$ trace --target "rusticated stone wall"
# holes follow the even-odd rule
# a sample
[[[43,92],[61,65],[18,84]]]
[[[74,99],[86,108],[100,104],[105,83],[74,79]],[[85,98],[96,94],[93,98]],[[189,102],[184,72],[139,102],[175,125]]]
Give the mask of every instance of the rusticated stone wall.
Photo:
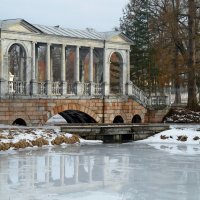
[[[16,99],[0,100],[0,124],[12,124],[15,120],[19,118],[23,119],[26,123],[28,125],[36,126],[45,124],[46,121],[53,116],[61,112],[68,110],[75,110],[83,112],[89,115],[93,118],[99,123],[112,123],[115,117],[119,115],[124,119],[124,123],[131,123],[132,119],[134,115],[139,115],[144,123],[148,121],[147,113],[147,109],[135,101],[131,99],[112,99],[108,98],[104,99],[103,98],[99,99],[79,99],[76,98],[72,99]]]

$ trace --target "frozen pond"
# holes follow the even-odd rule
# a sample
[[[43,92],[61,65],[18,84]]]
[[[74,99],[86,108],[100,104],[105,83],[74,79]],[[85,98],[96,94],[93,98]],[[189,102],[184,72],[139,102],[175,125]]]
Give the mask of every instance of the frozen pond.
[[[36,150],[29,150],[17,151],[10,154],[0,153],[0,200],[96,200],[190,200],[200,200],[200,150],[194,146],[190,147],[196,150],[196,154],[188,155],[170,153],[162,150],[162,145],[159,150],[152,146],[146,144],[136,143],[128,144],[116,144],[81,146],[74,146],[60,147]],[[179,149],[185,151],[186,146],[180,146]]]

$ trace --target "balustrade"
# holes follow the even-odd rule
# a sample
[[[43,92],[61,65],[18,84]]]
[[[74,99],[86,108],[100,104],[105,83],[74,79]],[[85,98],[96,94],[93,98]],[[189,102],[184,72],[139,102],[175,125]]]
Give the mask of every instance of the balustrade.
[[[74,85],[73,83],[67,83],[67,94],[75,95],[73,94],[75,94]]]
[[[132,90],[132,95],[136,98],[142,103],[147,106],[153,106],[151,107],[169,105],[169,100],[168,96],[149,96],[149,97],[145,94],[146,93],[137,87],[138,86],[133,85]],[[8,81],[8,93],[11,94],[22,95],[26,95],[26,91],[27,85],[25,81]],[[51,95],[61,95],[62,88],[61,87],[61,82],[52,82],[51,87]],[[81,89],[80,94],[87,96],[91,95],[90,92],[90,87],[91,87],[90,83],[80,83],[81,87],[79,88]],[[38,82],[38,95],[47,95],[47,87],[46,82]],[[102,95],[103,91],[102,83],[93,83],[94,91],[94,95]],[[74,83],[67,83],[66,94],[69,95],[75,95],[76,93],[75,94],[76,89]]]
[[[82,83],[82,91],[83,95],[89,95],[89,83]]]
[[[100,83],[94,83],[94,94],[97,95],[102,95],[102,84]]]
[[[59,82],[52,82],[52,95],[61,95],[61,83]]]
[[[26,82],[22,81],[8,81],[8,93],[11,94],[25,95],[26,93]]]
[[[38,82],[38,94],[41,95],[45,95],[46,93],[46,82]]]

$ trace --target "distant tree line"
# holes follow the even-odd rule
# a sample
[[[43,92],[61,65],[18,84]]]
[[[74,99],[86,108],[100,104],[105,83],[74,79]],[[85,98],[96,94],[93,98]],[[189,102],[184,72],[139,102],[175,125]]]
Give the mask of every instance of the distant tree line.
[[[175,103],[180,103],[181,99],[180,90],[181,86],[187,86],[188,98],[187,108],[194,110],[199,110],[197,95],[197,93],[200,87],[200,4],[199,0],[130,0],[124,9],[122,18],[120,20],[120,30],[133,40],[133,44],[131,48],[131,80],[137,85],[147,91],[149,95],[158,93],[161,93],[163,88],[167,86],[173,86],[175,90]]]

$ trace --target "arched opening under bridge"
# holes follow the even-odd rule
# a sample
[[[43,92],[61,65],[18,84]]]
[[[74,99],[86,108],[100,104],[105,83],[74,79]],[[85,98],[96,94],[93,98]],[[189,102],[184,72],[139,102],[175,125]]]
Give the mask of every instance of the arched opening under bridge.
[[[59,115],[61,115],[67,122],[68,123],[97,123],[94,118],[93,118],[89,115],[81,111],[75,110],[65,110],[67,111],[60,112]]]
[[[115,117],[113,121],[113,123],[124,123],[124,122],[123,118],[119,115]]]
[[[18,118],[11,124],[14,125],[27,126],[26,122],[24,122],[26,121],[21,118]]]
[[[134,115],[132,119],[132,123],[141,123],[142,121],[141,117],[138,115]]]

